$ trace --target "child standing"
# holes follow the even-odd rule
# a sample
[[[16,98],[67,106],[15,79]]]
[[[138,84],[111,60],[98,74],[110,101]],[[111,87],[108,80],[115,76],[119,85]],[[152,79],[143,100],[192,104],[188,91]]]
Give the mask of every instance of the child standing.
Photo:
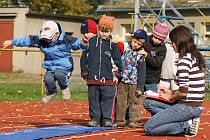
[[[152,35],[148,40],[147,43],[144,48],[146,52],[144,52],[146,57],[145,56],[146,62],[146,81],[145,86],[146,90],[151,90],[156,91],[158,87],[158,84],[160,80],[161,71],[162,67],[162,64],[165,58],[166,54],[166,48],[164,42],[168,34],[168,32],[169,30],[167,25],[165,24],[157,24],[154,29]]]
[[[122,77],[121,81],[119,84],[117,97],[116,116],[116,127],[124,127],[126,123],[125,120],[125,116],[127,107],[129,107],[129,127],[133,128],[138,127],[138,122],[140,119],[140,99],[141,95],[144,91],[144,87],[146,75],[146,64],[145,59],[143,54],[141,54],[141,50],[143,49],[144,44],[147,39],[147,34],[144,30],[140,29],[138,29],[134,34],[132,37],[131,41],[124,45],[124,50],[122,56],[122,67],[123,65]]]
[[[116,94],[116,86],[118,82],[118,78],[120,77],[121,67],[122,69],[121,61],[120,52],[116,44],[112,42],[111,33],[113,29],[114,17],[107,16],[103,15],[99,21],[99,25],[98,27],[99,31],[98,35],[89,39],[89,44],[87,52],[86,59],[82,60],[87,60],[87,64],[80,67],[88,67],[85,69],[80,69],[83,70],[81,74],[83,78],[87,80],[88,90],[89,110],[89,114],[91,119],[88,123],[89,126],[94,127],[101,125],[105,127],[112,127],[112,123],[113,119],[112,117],[113,113],[113,101]],[[117,68],[113,74],[112,70],[113,68],[112,59]]]
[[[95,36],[96,36],[97,32],[97,26],[95,22],[96,21],[94,21],[90,19],[87,19],[83,21],[81,25],[80,32],[81,30],[81,34],[83,34],[83,40],[87,41],[86,42],[86,45],[88,45],[88,43],[89,39]],[[81,75],[84,79],[86,79],[87,73],[86,74],[87,70],[87,58],[88,52],[86,49],[84,52],[83,50],[80,61]]]
[[[8,47],[6,46],[14,45],[18,47],[24,46],[29,47],[34,47],[38,48],[43,52],[45,56],[43,64],[43,66],[46,70],[44,81],[47,92],[45,96],[42,99],[42,103],[46,104],[55,96],[57,91],[56,88],[56,80],[62,91],[63,96],[63,100],[66,101],[70,99],[70,92],[68,87],[71,74],[73,70],[73,60],[71,54],[71,50],[76,50],[81,49],[81,40],[74,37],[67,36],[58,22],[52,21],[48,21],[43,24],[41,31],[40,36],[36,35],[31,35],[24,37],[19,38],[15,38],[12,40],[6,40],[3,44],[4,48]]]

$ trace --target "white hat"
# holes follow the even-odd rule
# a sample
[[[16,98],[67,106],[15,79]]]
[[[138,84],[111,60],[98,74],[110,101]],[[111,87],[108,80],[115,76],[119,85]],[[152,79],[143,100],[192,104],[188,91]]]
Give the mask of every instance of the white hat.
[[[43,24],[40,36],[40,39],[44,38],[45,39],[50,39],[48,40],[52,39],[56,32],[59,32],[59,29],[57,23],[53,21],[48,21]]]

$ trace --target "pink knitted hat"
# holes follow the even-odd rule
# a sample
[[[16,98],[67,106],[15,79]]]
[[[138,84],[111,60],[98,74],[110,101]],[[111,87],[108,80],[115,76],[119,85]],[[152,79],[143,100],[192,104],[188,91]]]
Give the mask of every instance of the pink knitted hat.
[[[155,27],[153,32],[153,36],[155,36],[155,37],[160,39],[165,40],[168,34],[169,30],[168,26],[165,24],[157,24]]]

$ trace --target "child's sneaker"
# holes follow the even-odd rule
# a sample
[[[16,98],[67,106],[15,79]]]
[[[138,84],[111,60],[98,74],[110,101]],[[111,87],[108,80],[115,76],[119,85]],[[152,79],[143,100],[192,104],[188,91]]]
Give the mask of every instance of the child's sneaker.
[[[188,121],[190,125],[187,131],[188,131],[186,135],[185,133],[185,137],[193,137],[197,135],[199,127],[200,122],[200,118],[195,118],[193,119]],[[190,123],[191,120],[191,125]]]
[[[64,101],[66,101],[70,99],[70,93],[69,88],[65,88],[67,89],[62,90],[63,98]]]
[[[124,128],[126,125],[127,124],[123,121],[118,121],[113,125],[117,128]]]
[[[108,121],[105,121],[103,126],[106,127],[113,127],[113,126],[112,122]]]
[[[92,120],[88,122],[88,126],[91,127],[100,127],[100,123],[99,123],[96,121],[94,121]]]
[[[128,126],[130,127],[128,128],[135,128],[139,127],[139,123],[135,122],[130,122]]]
[[[47,95],[43,96],[42,101],[43,104],[47,104],[56,94],[50,94],[52,95]]]

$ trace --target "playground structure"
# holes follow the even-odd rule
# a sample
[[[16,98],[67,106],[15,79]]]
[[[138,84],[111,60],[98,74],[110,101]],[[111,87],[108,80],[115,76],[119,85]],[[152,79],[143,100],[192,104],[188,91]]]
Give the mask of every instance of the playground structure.
[[[160,11],[158,15],[147,3],[149,2],[149,0],[145,1],[147,0],[135,0],[135,12],[133,13],[128,13],[131,14],[131,29],[135,30],[134,31],[138,29],[139,27],[142,28],[147,25],[151,30],[154,28],[155,22],[158,22],[167,24],[169,26],[170,30],[177,25],[177,20],[182,21],[182,23],[186,25],[187,27],[191,29],[193,34],[194,34],[195,39],[195,43],[198,47],[198,49],[202,52],[207,64],[206,79],[206,88],[207,92],[210,92],[209,83],[210,85],[210,43],[206,42],[204,39],[196,29],[188,22],[187,21],[184,16],[182,16],[180,12],[171,4],[170,0],[159,0],[162,4]],[[206,21],[209,21],[210,23],[210,18],[206,16],[205,15],[200,9],[196,7],[197,11],[205,18],[204,25]],[[171,9],[173,12],[175,16],[167,16],[166,13],[166,9],[167,7]],[[139,9],[140,9],[140,4],[144,6],[150,13],[141,13]],[[151,17],[152,19],[152,26],[150,25],[148,21]],[[134,28],[132,27],[133,23],[133,19],[134,21]],[[141,20],[141,24],[140,24],[139,23],[139,19]]]

